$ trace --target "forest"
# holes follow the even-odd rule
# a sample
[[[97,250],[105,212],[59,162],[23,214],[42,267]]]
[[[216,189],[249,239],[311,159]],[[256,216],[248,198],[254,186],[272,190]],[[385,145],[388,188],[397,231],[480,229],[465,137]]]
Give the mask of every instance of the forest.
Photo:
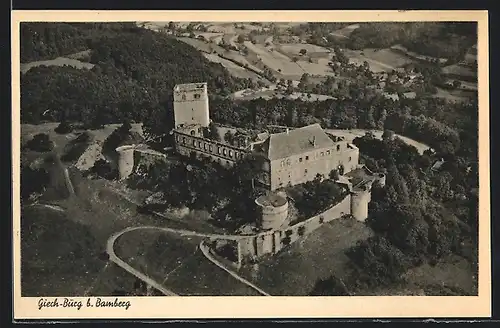
[[[42,66],[34,68],[21,77],[21,93],[22,123],[36,123],[43,121],[59,121],[63,115],[65,120],[82,122],[90,126],[96,126],[125,119],[136,121],[153,120],[167,126],[164,108],[172,103],[171,96],[173,86],[178,83],[197,82],[207,82],[210,90],[215,94],[227,94],[232,91],[250,86],[251,81],[232,77],[220,64],[211,63],[192,47],[171,37],[125,24],[121,26],[108,27],[101,33],[100,25],[88,24],[60,24],[30,23],[22,26],[22,33],[33,36],[24,38],[20,48],[24,58],[32,59],[51,58],[61,55],[80,51],[85,48],[91,50],[90,62],[96,65],[92,70],[81,70],[70,67],[46,67]]]

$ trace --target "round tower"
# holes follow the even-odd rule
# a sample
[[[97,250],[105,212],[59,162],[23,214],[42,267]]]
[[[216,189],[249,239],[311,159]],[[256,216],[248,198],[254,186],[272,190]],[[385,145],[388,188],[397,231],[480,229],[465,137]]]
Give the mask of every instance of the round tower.
[[[359,189],[355,188],[351,193],[351,214],[356,220],[364,222],[368,217],[368,205],[371,199],[371,192],[370,188],[363,189]]]
[[[118,166],[119,178],[121,180],[128,178],[132,172],[134,167],[134,155],[135,145],[125,145],[117,148],[116,147],[116,151],[118,155],[117,166]]]
[[[260,228],[263,230],[271,230],[280,228],[285,222],[287,218],[288,214],[288,199],[281,194],[274,193],[258,197],[255,202],[259,209],[260,213]]]

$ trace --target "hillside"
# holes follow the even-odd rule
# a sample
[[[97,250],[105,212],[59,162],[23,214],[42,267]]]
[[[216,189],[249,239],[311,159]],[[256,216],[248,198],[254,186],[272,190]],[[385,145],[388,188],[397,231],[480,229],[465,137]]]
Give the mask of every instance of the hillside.
[[[465,56],[470,47],[477,43],[477,33],[475,24],[467,23],[457,23],[409,22],[407,23],[399,22],[397,23],[363,23],[351,33],[348,45],[354,49],[362,49],[368,47],[381,48],[385,48],[401,44],[411,51],[415,51],[419,54],[439,58],[450,59],[454,61]]]
[[[239,88],[248,86],[247,81],[232,77],[220,64],[211,63],[192,47],[169,36],[125,24],[121,27],[114,25],[104,28],[82,24],[45,25],[41,23],[35,23],[24,26],[23,33],[32,42],[22,42],[21,49],[24,59],[48,59],[87,48],[91,51],[90,63],[95,66],[90,70],[81,70],[71,67],[34,67],[21,77],[21,102],[23,123],[36,123],[41,120],[58,121],[64,110],[68,121],[81,121],[88,125],[96,125],[119,122],[126,118],[137,121],[151,119],[168,122],[165,112],[169,113],[168,107],[171,103],[171,94],[174,84],[181,83],[206,81],[215,94],[227,94]],[[45,38],[39,36],[43,31]]]

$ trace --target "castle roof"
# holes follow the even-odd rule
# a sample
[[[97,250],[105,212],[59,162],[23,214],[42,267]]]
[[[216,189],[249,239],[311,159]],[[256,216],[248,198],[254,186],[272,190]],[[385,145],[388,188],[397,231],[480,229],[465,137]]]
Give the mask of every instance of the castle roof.
[[[269,160],[273,160],[285,158],[312,150],[330,147],[334,147],[335,143],[331,139],[321,127],[318,123],[276,134],[271,134],[267,140],[262,145],[262,152],[267,155]]]

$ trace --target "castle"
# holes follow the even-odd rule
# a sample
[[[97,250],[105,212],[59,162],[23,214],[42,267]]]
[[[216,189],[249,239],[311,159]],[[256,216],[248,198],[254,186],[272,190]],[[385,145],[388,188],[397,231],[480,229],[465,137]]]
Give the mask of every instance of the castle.
[[[262,132],[253,136],[247,135],[242,137],[241,141],[230,143],[224,140],[224,134],[232,128],[218,127],[219,140],[207,137],[204,132],[210,125],[207,83],[177,84],[174,89],[174,107],[175,127],[173,131],[176,151],[183,156],[208,157],[224,166],[231,166],[239,159],[250,153],[259,154],[263,160],[260,174],[255,179],[270,191],[307,182],[313,180],[318,174],[327,177],[332,170],[337,170],[340,175],[350,172],[358,167],[359,155],[359,149],[342,138],[329,134],[323,130],[319,124],[314,124],[296,129],[284,128],[284,132],[276,133]]]
[[[371,200],[371,190],[374,185],[385,186],[385,175],[381,173],[374,173],[364,166],[359,164],[359,149],[342,137],[333,135],[322,129],[318,123],[299,128],[282,127],[280,132],[262,131],[245,131],[213,124],[210,120],[207,83],[177,84],[174,89],[174,114],[175,122],[173,132],[176,151],[179,155],[200,158],[209,158],[227,167],[234,165],[237,161],[247,155],[258,155],[262,160],[260,170],[254,178],[268,192],[255,199],[255,204],[261,211],[255,222],[259,232],[249,234],[243,233],[242,238],[228,244],[228,240],[218,239],[213,241],[215,250],[230,245],[235,254],[235,264],[239,267],[244,262],[254,260],[265,254],[275,254],[287,245],[299,239],[302,235],[310,233],[325,223],[349,214],[359,221],[364,221],[368,216],[368,206]],[[289,198],[283,188],[313,180],[319,175],[332,178],[339,184],[346,186],[348,193],[340,202],[321,213],[304,221],[292,224],[289,215]],[[148,152],[135,145],[118,147],[118,168],[122,179],[127,177],[138,163],[152,156],[165,158],[165,155]],[[232,137],[226,138],[229,133]]]

